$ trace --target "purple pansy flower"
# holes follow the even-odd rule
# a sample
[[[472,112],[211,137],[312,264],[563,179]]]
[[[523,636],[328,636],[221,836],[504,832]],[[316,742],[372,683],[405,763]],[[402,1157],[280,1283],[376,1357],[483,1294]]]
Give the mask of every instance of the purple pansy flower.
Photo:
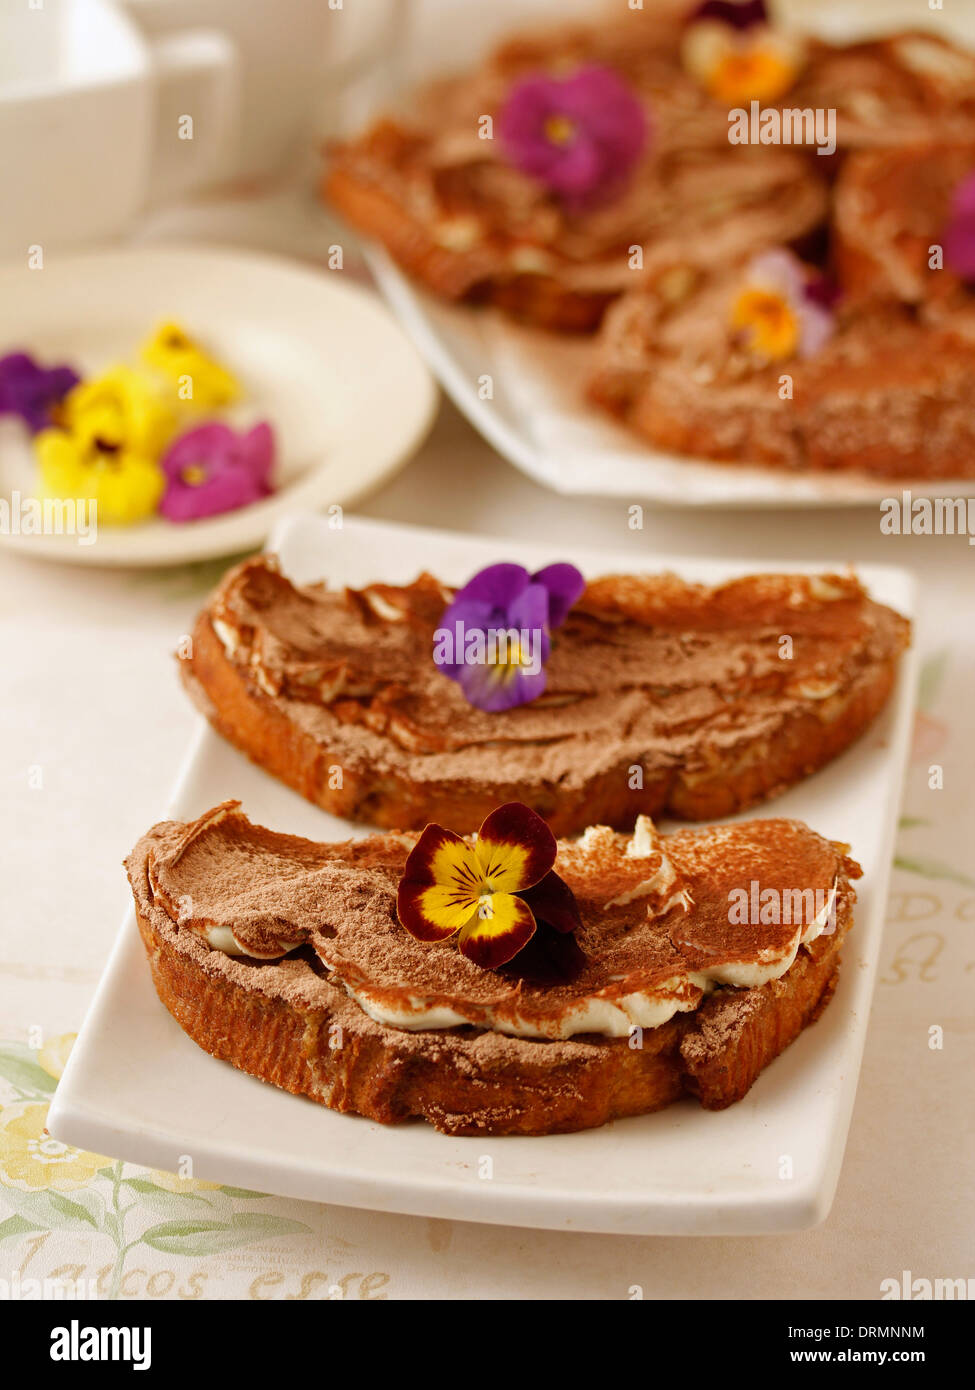
[[[687,22],[691,24],[706,20],[722,23],[738,30],[746,30],[752,26],[768,24],[768,14],[765,0],[704,0],[688,14]]]
[[[550,653],[550,631],[562,624],[586,585],[582,575],[572,564],[554,563],[532,574],[518,564],[498,563],[479,571],[455,596],[445,612],[434,638],[434,659],[444,673],[459,684],[469,704],[493,713],[527,703],[542,695],[546,684],[545,664]]]
[[[540,181],[569,204],[580,206],[602,198],[626,181],[643,152],[648,139],[648,125],[643,106],[615,70],[590,65],[563,79],[541,74],[526,77],[513,88],[499,116],[499,133],[505,156],[516,168]]]
[[[975,172],[963,180],[954,193],[949,221],[942,238],[945,265],[966,281],[975,281]]]
[[[214,422],[193,428],[175,441],[161,460],[161,466],[167,479],[166,489],[159,506],[160,513],[171,521],[181,522],[215,515],[242,507],[268,495],[272,490],[270,476],[274,461],[274,440],[270,424],[261,422],[245,433],[238,433],[225,424]]]
[[[52,424],[52,410],[80,380],[79,374],[66,364],[47,368],[43,367],[26,352],[15,352],[0,358],[0,414],[10,413],[19,415],[34,434]]]

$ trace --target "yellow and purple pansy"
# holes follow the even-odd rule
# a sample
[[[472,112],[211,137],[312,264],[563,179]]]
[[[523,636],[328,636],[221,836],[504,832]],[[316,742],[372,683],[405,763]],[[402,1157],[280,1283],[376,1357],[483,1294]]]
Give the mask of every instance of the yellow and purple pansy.
[[[270,494],[272,490],[271,475],[274,463],[274,437],[270,424],[264,420],[245,432],[239,433],[221,422],[208,423],[190,430],[173,443],[162,460],[161,467],[166,479],[166,489],[159,506],[160,513],[170,521],[183,522],[216,515],[248,505]]]
[[[427,943],[443,942],[457,935],[459,952],[482,969],[495,969],[512,960],[535,935],[539,922],[562,934],[572,933],[581,923],[572,889],[554,871],[558,844],[546,822],[526,805],[514,801],[498,808],[485,819],[472,843],[436,823],[427,826],[408,857],[398,889],[397,910],[400,923],[416,940]]]
[[[228,404],[239,395],[239,386],[233,374],[205,352],[201,345],[178,323],[170,321],[162,324],[151,338],[143,345],[141,353],[143,361],[166,377],[179,387],[179,399],[200,408],[212,408]]]
[[[737,340],[753,357],[763,362],[779,361],[794,357],[806,358],[821,350],[834,332],[835,322],[832,306],[836,298],[836,290],[829,280],[808,268],[789,250],[778,248],[759,254],[747,265],[741,287],[732,302],[730,310],[731,327]]]
[[[80,380],[79,374],[66,364],[44,367],[27,352],[15,351],[0,358],[0,415],[11,414],[19,416],[31,432],[35,434],[54,422],[56,409],[68,393]]]
[[[499,115],[499,135],[504,155],[509,163],[545,186],[571,208],[579,209],[610,197],[625,184],[646,148],[649,136],[648,118],[642,104],[620,75],[611,68],[591,64],[565,78],[538,72],[522,79],[512,88]]]
[[[689,15],[682,44],[682,57],[685,68],[716,100],[737,106],[756,100],[774,102],[793,85],[802,64],[804,45],[799,37],[771,27],[764,0],[704,0]]]
[[[965,281],[975,283],[975,173],[971,173],[956,189],[952,201],[948,223],[942,235],[942,244],[945,266]]]
[[[554,563],[533,573],[514,563],[497,563],[478,572],[456,593],[434,634],[433,659],[445,676],[457,682],[468,702],[483,711],[498,712],[536,700],[547,686],[545,664],[551,652],[551,631],[561,625],[586,585],[577,567],[567,563]]]

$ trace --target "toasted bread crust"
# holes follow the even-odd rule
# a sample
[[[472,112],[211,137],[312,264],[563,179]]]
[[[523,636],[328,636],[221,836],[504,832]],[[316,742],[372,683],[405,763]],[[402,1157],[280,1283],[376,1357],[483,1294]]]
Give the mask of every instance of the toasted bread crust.
[[[655,1111],[688,1094],[708,1109],[723,1109],[744,1096],[762,1070],[820,1014],[834,991],[848,915],[834,933],[803,947],[785,977],[748,992],[749,1006],[731,1023],[723,1015],[741,992],[719,990],[693,1014],[678,1015],[661,1027],[644,1031],[641,1048],[631,1047],[628,1038],[593,1038],[557,1052],[546,1042],[520,1041],[513,1066],[510,1051],[500,1058],[477,1048],[478,1033],[450,1039],[440,1054],[420,1055],[406,1044],[410,1035],[375,1024],[342,992],[306,970],[314,985],[318,1006],[274,992],[272,966],[255,966],[255,987],[245,988],[226,971],[226,958],[176,927],[146,891],[146,854],[133,853],[127,864],[141,933],[159,998],[184,1030],[204,1051],[266,1082],[339,1111],[353,1112],[385,1124],[421,1117],[446,1134],[553,1134],[595,1127],[614,1119]]]
[[[669,814],[690,820],[717,818],[760,803],[821,768],[858,738],[886,703],[895,678],[898,652],[864,667],[850,687],[838,715],[826,723],[812,709],[792,714],[760,757],[715,764],[708,776],[675,769],[632,790],[626,761],[571,792],[542,781],[482,783],[413,782],[408,776],[351,764],[292,723],[283,707],[227,656],[205,611],[198,619],[192,634],[192,655],[179,664],[188,693],[215,728],[249,758],[315,804],[340,817],[386,828],[421,828],[432,820],[463,831],[474,830],[498,803],[520,799],[544,816],[558,836],[573,834],[596,822],[631,829],[637,814]],[[342,766],[342,787],[331,786],[333,766]]]
[[[438,244],[429,225],[412,215],[403,201],[375,183],[368,182],[337,162],[327,172],[322,193],[357,229],[381,241],[403,271],[444,299],[497,307],[512,318],[552,332],[593,333],[616,292],[570,288],[549,274],[498,275],[491,261],[477,252],[453,251]]]

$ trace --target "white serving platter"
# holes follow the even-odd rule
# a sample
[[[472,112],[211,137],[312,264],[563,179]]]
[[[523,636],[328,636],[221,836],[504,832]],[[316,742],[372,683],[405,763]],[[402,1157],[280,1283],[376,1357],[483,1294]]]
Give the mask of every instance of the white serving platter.
[[[906,486],[915,497],[953,497],[975,495],[975,479],[897,480],[842,473],[795,472],[767,467],[714,462],[661,451],[585,399],[585,382],[592,365],[592,340],[546,333],[512,323],[497,311],[445,304],[413,285],[382,248],[371,244],[366,255],[379,288],[448,395],[476,429],[506,459],[537,482],[561,494],[649,500],[662,505],[737,508],[878,506],[882,499],[899,495]]]
[[[331,1112],[244,1075],[198,1050],[156,998],[134,920],[127,916],[55,1098],[49,1121],[52,1134],[67,1143],[167,1170],[191,1154],[195,1176],[284,1195],[394,1212],[554,1229],[640,1234],[740,1234],[789,1231],[814,1225],[826,1216],[835,1190],[855,1096],[881,936],[900,790],[911,725],[916,663],[906,655],[891,703],[863,738],[831,765],[751,815],[795,815],[832,838],[848,841],[865,871],[838,991],[822,1018],[764,1072],[743,1101],[720,1113],[706,1113],[692,1101],[585,1133],[537,1138],[451,1138],[420,1122],[394,1127]],[[516,559],[532,566],[569,557],[591,575],[620,567],[611,551],[575,552],[348,519],[342,531],[308,516],[284,525],[275,540],[285,570],[299,582],[326,577],[330,582],[406,581],[424,567],[455,583],[492,560]],[[239,797],[252,820],[321,840],[345,838],[351,827],[307,803],[247,761],[202,723],[172,799],[159,815],[190,818],[225,798]],[[874,595],[910,616],[915,608],[914,580],[899,568],[864,566],[859,573]],[[757,568],[753,563],[657,558],[656,566],[710,582]],[[786,562],[761,568],[798,568]]]
[[[0,265],[1,353],[27,349],[45,363],[68,362],[87,376],[136,357],[138,349],[162,321],[177,320],[235,373],[243,386],[243,399],[220,416],[239,428],[269,419],[277,438],[276,493],[258,503],[220,516],[176,525],[159,517],[127,528],[100,524],[93,544],[84,544],[73,534],[24,534],[11,522],[0,542],[40,558],[99,565],[163,565],[232,554],[259,547],[284,514],[351,504],[369,493],[411,456],[432,425],[437,403],[436,384],[409,339],[377,296],[348,280],[342,273],[230,248],[182,246],[109,249],[47,258],[42,269],[30,269],[26,261]],[[0,498],[31,499],[38,495],[37,471],[28,435],[18,420],[0,417]]]

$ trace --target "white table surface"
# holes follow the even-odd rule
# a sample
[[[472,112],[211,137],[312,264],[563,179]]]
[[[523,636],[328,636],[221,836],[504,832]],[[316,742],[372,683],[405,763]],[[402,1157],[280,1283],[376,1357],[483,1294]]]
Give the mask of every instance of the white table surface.
[[[962,538],[884,537],[875,511],[745,514],[647,510],[642,532],[629,529],[625,504],[562,498],[540,489],[500,459],[446,406],[424,450],[359,512],[382,519],[557,542],[569,557],[574,544],[618,548],[621,563],[651,560],[655,552],[907,564],[923,582],[917,640],[925,663],[915,759],[908,777],[887,930],[852,1129],[835,1206],[825,1225],[799,1235],[753,1238],[634,1238],[545,1233],[358,1211],[269,1198],[255,1209],[303,1228],[212,1253],[168,1253],[140,1243],[120,1257],[109,1236],[69,1222],[23,1231],[2,1224],[37,1186],[12,1117],[27,1104],[0,1075],[0,1277],[83,1277],[123,1297],[606,1298],[877,1298],[886,1277],[972,1277],[973,1265],[972,987],[975,982],[975,857],[972,852],[975,670],[975,549]],[[0,544],[0,1071],[3,1047],[77,1032],[127,902],[120,860],[138,836],[160,816],[196,719],[178,685],[170,653],[223,569],[221,561],[182,570],[101,571],[35,563]],[[202,227],[217,239],[240,224],[219,209]],[[929,789],[929,765],[943,765],[944,789]],[[943,1029],[943,1047],[931,1047],[931,1029]],[[229,1199],[236,1211],[256,1204]]]

